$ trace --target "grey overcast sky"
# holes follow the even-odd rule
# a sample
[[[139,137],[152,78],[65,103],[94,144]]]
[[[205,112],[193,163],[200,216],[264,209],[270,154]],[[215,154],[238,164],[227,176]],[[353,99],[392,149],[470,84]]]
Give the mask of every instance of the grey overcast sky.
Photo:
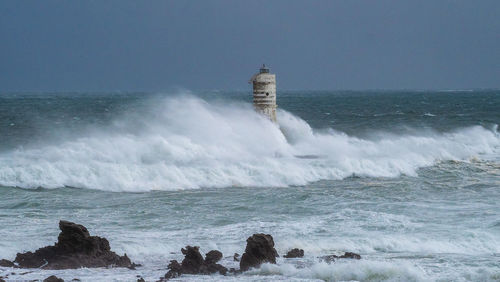
[[[365,0],[296,1],[290,0],[256,1],[219,0],[213,1],[126,1],[46,1],[0,0],[0,91],[137,91],[160,91],[179,87],[196,90],[203,89],[248,89],[247,81],[264,61],[276,75],[280,89],[449,89],[500,88],[500,0],[413,0]]]

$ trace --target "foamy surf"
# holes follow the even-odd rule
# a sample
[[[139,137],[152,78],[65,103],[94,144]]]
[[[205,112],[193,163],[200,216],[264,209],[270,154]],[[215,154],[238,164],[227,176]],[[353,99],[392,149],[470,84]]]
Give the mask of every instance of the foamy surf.
[[[448,160],[465,161],[497,152],[500,144],[498,133],[479,126],[464,128],[447,133],[423,133],[419,135],[401,135],[379,132],[376,137],[369,139],[358,138],[331,129],[315,130],[304,120],[284,110],[278,111],[279,127],[256,113],[248,103],[209,102],[193,96],[179,96],[152,102],[145,112],[127,114],[115,120],[114,125],[107,127],[97,127],[85,133],[83,137],[68,138],[51,144],[44,144],[3,152],[0,156],[0,185],[25,188],[46,188],[73,187],[115,191],[126,191],[135,192],[157,190],[176,190],[215,187],[245,186],[249,187],[284,187],[292,185],[301,185],[320,180],[342,179],[353,175],[371,177],[396,177],[402,174],[416,176],[419,168]]]
[[[408,263],[374,262],[376,261],[347,261],[333,264],[328,264],[324,262],[315,263],[308,267],[298,267],[291,264],[274,265],[268,264],[263,265],[259,269],[249,272],[250,275],[259,275],[266,276],[275,275],[306,279],[316,279],[320,281],[426,281],[426,274],[420,269]]]

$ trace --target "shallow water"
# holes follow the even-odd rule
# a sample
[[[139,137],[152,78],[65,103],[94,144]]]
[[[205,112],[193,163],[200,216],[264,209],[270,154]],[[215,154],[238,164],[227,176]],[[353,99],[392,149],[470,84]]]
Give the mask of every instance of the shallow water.
[[[60,271],[0,269],[0,275],[16,280],[44,278],[54,274],[65,279],[79,278],[83,281],[134,281],[137,274],[152,282],[167,272],[169,259],[181,259],[180,249],[188,244],[201,246],[202,253],[216,248],[224,253],[223,266],[238,267],[231,255],[243,252],[246,238],[256,232],[272,233],[281,256],[294,246],[306,250],[303,259],[278,259],[278,265],[266,265],[238,276],[183,276],[178,280],[306,281],[310,280],[345,281],[500,281],[500,140],[496,125],[499,119],[500,93],[493,91],[475,92],[333,92],[288,92],[279,96],[279,128],[254,113],[246,101],[248,93],[198,93],[194,95],[110,94],[3,94],[0,99],[2,136],[0,158],[0,186],[0,258],[14,259],[16,252],[32,250],[53,243],[58,235],[58,219],[72,220],[86,226],[92,234],[106,237],[117,254],[127,253],[133,261],[145,265],[134,271],[126,269],[85,269]],[[360,261],[340,260],[330,265],[319,261],[318,256],[353,250],[364,257]]]

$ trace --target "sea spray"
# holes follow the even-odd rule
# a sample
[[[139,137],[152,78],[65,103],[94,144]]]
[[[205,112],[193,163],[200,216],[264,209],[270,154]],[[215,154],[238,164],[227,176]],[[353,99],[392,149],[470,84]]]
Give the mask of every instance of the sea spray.
[[[500,141],[497,133],[479,126],[464,128],[445,133],[402,135],[380,132],[378,138],[359,138],[331,129],[319,130],[311,128],[304,120],[284,110],[278,110],[279,127],[253,111],[250,105],[245,103],[209,102],[195,96],[181,95],[156,100],[139,112],[126,113],[108,126],[97,126],[82,136],[60,140],[56,142],[7,151],[0,154],[0,185],[27,188],[57,188],[65,186],[113,191],[129,191],[174,190],[210,187],[247,186],[262,187],[276,187],[305,184],[323,179],[340,179],[354,175],[373,177],[396,177],[402,174],[416,176],[419,168],[447,160],[465,160],[498,151]],[[300,156],[315,156],[312,158],[300,158]]]

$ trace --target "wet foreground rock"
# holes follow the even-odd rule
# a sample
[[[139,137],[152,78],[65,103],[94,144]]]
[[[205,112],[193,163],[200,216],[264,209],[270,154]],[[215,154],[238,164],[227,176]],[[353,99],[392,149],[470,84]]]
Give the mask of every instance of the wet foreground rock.
[[[361,259],[361,256],[358,254],[350,252],[345,252],[343,255],[339,256],[335,255],[331,255],[320,257],[320,260],[324,261],[328,263],[334,262],[337,259]]]
[[[276,257],[280,257],[274,247],[274,242],[272,236],[267,234],[255,234],[247,239],[247,244],[245,249],[245,253],[242,255],[240,262],[240,270],[245,271],[252,267],[256,267],[262,264],[267,262],[275,264],[276,262]]]
[[[64,282],[64,280],[54,275],[50,276],[47,278],[42,281],[44,282]]]
[[[213,274],[218,272],[224,276],[227,272],[227,268],[216,263],[221,259],[223,255],[222,253],[216,250],[209,251],[204,258],[202,256],[199,251],[199,247],[187,246],[181,250],[185,257],[181,263],[179,264],[176,260],[172,260],[168,266],[169,271],[161,280],[163,280],[177,277],[183,274]]]
[[[90,236],[89,232],[84,226],[70,222],[61,220],[59,226],[61,233],[59,234],[57,243],[53,246],[49,246],[38,249],[34,252],[18,253],[14,261],[21,268],[65,269],[72,269],[84,267],[90,268],[103,267],[121,267],[134,268],[136,265],[131,262],[127,255],[120,256],[110,250],[110,246],[107,239],[96,236]]]
[[[66,221],[60,221],[59,226],[61,231],[58,237],[58,241],[52,246],[43,247],[34,252],[18,253],[13,263],[4,259],[0,260],[0,266],[7,267],[53,269],[65,269],[105,267],[126,267],[132,269],[137,265],[131,262],[127,255],[120,256],[111,251],[108,240],[97,236],[91,236],[85,226]],[[215,250],[210,251],[203,257],[199,251],[199,247],[186,246],[180,250],[185,257],[180,264],[177,260],[171,260],[168,266],[169,271],[159,281],[163,281],[186,274],[194,275],[199,274],[205,275],[217,273],[224,275],[228,274],[228,269],[218,263],[224,255],[219,251]],[[237,275],[254,267],[258,267],[264,263],[271,263],[276,264],[276,259],[279,255],[274,247],[275,243],[271,235],[258,233],[247,238],[245,251],[241,257],[236,252],[233,257],[233,261],[239,261],[240,270],[231,268],[230,273]],[[321,261],[333,262],[337,259],[361,259],[361,255],[351,252],[347,252],[340,256],[332,255],[320,257]],[[304,250],[296,248],[289,251],[284,258],[298,258],[304,256]],[[61,279],[54,276],[46,281],[62,281],[57,279]],[[137,281],[143,281],[139,275]]]
[[[344,255],[343,255],[338,258],[344,258],[355,259],[359,259],[357,260],[361,259],[361,256],[358,254],[350,252],[345,252]]]
[[[4,259],[0,259],[0,266],[3,267],[15,267],[14,263],[8,260]]]
[[[304,256],[304,250],[296,248],[295,248],[291,250],[285,255],[283,256],[286,258],[300,258]]]

